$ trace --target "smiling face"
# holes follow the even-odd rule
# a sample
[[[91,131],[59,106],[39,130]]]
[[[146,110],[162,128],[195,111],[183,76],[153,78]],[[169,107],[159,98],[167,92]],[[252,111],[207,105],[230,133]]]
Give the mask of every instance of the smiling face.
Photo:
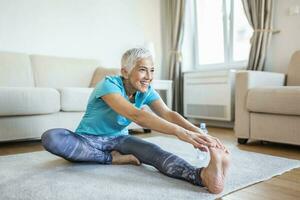
[[[123,73],[123,77],[127,80],[126,89],[133,92],[135,91],[139,91],[143,93],[147,91],[149,86],[153,79],[154,68],[152,59],[150,56],[149,58],[145,58],[138,60],[133,68],[128,72],[128,71],[124,69]]]

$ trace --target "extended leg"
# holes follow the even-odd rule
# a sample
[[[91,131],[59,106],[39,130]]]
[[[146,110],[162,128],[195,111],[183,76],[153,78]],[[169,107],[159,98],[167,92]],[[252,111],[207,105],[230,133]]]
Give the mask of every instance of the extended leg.
[[[161,172],[166,175],[171,177],[185,180],[193,184],[202,186],[202,183],[200,177],[201,168],[196,168],[191,165],[181,158],[173,154],[163,150],[158,146],[149,142],[143,140],[133,136],[123,136],[125,137],[120,137],[119,142],[115,147],[116,150],[124,154],[132,154],[138,158],[141,162],[155,167]]]

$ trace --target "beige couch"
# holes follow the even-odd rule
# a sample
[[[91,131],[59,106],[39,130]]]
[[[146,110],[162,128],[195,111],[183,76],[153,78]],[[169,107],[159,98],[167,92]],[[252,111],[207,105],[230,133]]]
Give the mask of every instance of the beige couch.
[[[77,126],[86,108],[88,98],[93,89],[89,87],[91,83],[94,72],[97,69],[97,78],[101,80],[101,76],[113,73],[119,73],[119,69],[112,69],[98,68],[99,64],[96,60],[64,58],[16,53],[0,52],[0,141],[19,140],[36,138],[40,138],[41,134],[47,129],[60,127],[74,130]]]
[[[247,142],[248,139],[255,139],[267,141],[300,145],[300,51],[296,51],[293,55],[288,67],[287,80],[285,85],[285,74],[267,72],[249,71],[237,72],[236,79],[235,116],[235,134],[238,139],[238,142],[243,144]]]

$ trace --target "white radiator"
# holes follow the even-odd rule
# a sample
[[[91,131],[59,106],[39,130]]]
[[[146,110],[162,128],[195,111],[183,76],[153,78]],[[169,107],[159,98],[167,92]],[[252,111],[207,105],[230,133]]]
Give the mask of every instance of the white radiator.
[[[235,74],[235,70],[223,70],[221,71],[204,71],[188,72],[184,73],[184,87],[183,85],[184,97],[183,99],[184,103],[184,116],[190,118],[215,120],[230,121],[234,121],[234,92]]]

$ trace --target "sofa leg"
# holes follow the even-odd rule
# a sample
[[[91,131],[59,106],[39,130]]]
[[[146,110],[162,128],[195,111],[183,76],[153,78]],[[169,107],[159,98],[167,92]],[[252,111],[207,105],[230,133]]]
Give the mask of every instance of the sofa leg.
[[[128,131],[130,135],[140,134],[147,133],[151,133],[151,129],[148,129],[144,128],[142,129],[129,129]]]
[[[143,129],[144,133],[151,133],[151,129],[147,129],[145,128]]]
[[[263,140],[259,142],[263,145],[267,145],[268,143],[268,141],[263,141]]]
[[[249,139],[239,138],[237,140],[239,144],[246,144],[248,140]]]

